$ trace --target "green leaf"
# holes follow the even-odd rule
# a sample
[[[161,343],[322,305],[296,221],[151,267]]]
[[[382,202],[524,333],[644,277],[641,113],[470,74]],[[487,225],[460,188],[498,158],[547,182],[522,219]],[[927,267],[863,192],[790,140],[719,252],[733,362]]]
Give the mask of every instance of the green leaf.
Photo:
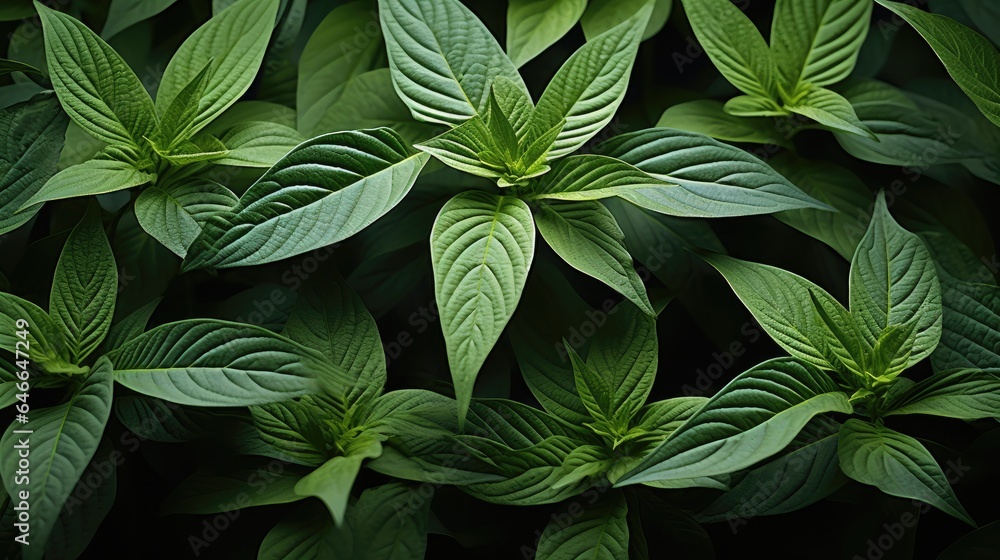
[[[386,368],[385,353],[376,323],[356,293],[340,277],[330,278],[319,278],[304,285],[288,318],[283,334],[293,341],[319,352],[346,373],[351,380],[350,389],[346,396],[350,403],[370,400],[382,393],[386,380]]]
[[[513,0],[508,4],[507,15],[507,28],[506,39],[507,53],[515,65],[519,67],[540,54],[570,31],[579,20],[587,6],[587,0]]]
[[[305,507],[277,525],[265,538],[258,556],[258,560],[309,560],[317,558],[349,558],[353,560],[416,560],[424,557],[427,541],[427,523],[431,499],[400,483],[392,483],[365,490],[355,504],[348,506],[346,524],[338,529],[324,512]]]
[[[343,375],[326,362],[321,356],[261,327],[213,320],[188,320],[161,325],[129,341],[107,354],[115,366],[115,379],[123,385],[138,392],[180,404],[199,406],[241,406],[283,401],[318,391],[323,383],[343,383]]]
[[[962,537],[953,543],[938,556],[935,560],[988,560],[995,551],[997,542],[1000,538],[1000,521],[994,521],[975,530]],[[985,9],[990,9],[980,3],[975,6],[981,6]]]
[[[11,0],[0,7],[0,21],[14,21],[32,17],[34,13],[30,0]]]
[[[325,246],[347,238],[369,225],[397,204],[409,190],[429,156],[412,150],[397,134],[387,129],[327,134],[303,143],[279,161],[248,189],[232,212],[216,215],[206,223],[202,233],[189,248],[183,271],[210,267],[224,268],[273,262]]]
[[[294,129],[280,124],[263,121],[241,123],[232,129],[222,138],[222,142],[228,149],[228,154],[214,162],[218,165],[225,165],[245,167],[269,167],[273,165],[306,139]]]
[[[46,57],[49,64],[50,79],[62,105],[72,120],[91,136],[111,144],[121,144],[140,150],[145,144],[145,138],[150,137],[155,127],[155,114],[152,101],[139,79],[120,56],[104,41],[78,20],[35,2],[44,32]]]
[[[770,213],[799,208],[831,209],[804,193],[762,161],[744,151],[699,134],[664,128],[652,128],[617,136],[599,147],[599,152],[627,163],[660,180],[677,185],[678,187],[643,189],[622,197],[637,205],[664,213],[688,217],[728,217]]]
[[[157,133],[152,142],[153,147],[158,153],[169,154],[180,152],[187,143],[192,140],[195,122],[211,75],[213,61],[209,60],[184,88],[180,90],[170,103],[160,114]]]
[[[1000,368],[1000,288],[992,285],[960,282],[946,284],[943,294],[943,327],[941,341],[931,358],[936,370],[960,367]]]
[[[788,358],[779,358],[768,361],[741,374],[725,386],[642,462],[618,481],[617,485],[676,480],[730,473],[745,468],[771,456],[785,448],[814,416],[829,412],[851,413],[853,409],[846,396],[829,376],[820,370]]]
[[[913,322],[914,329],[908,343],[912,348],[904,367],[909,367],[931,354],[940,340],[942,328],[941,290],[934,264],[927,249],[918,236],[900,227],[888,212],[884,193],[879,193],[872,221],[853,258],[850,273],[850,313],[857,318],[862,333],[872,347],[886,328],[895,325],[900,326]]]
[[[199,131],[239,99],[250,87],[262,62],[275,22],[279,5],[279,0],[240,0],[212,18],[188,37],[173,56],[166,68],[157,91],[156,102],[157,115],[163,116],[170,105],[207,65],[211,66],[207,84],[197,112],[190,120],[190,135]]]
[[[125,342],[141,334],[145,330],[149,319],[162,299],[161,296],[140,307],[111,327],[104,341],[104,348],[109,349],[115,349]]]
[[[861,374],[864,365],[862,355],[870,351],[845,308],[825,290],[802,277],[775,267],[743,261],[720,255],[714,255],[705,259],[722,273],[736,294],[774,341],[792,356],[820,368],[830,370],[842,370],[841,364]]]
[[[59,258],[54,275],[50,299],[50,315],[65,335],[69,347],[71,363],[81,363],[104,339],[110,328],[118,291],[118,269],[99,216],[99,212],[92,208],[71,232]]]
[[[31,542],[37,544],[22,549],[25,560],[41,559],[44,551],[42,544],[47,542],[73,489],[96,452],[110,414],[113,384],[110,362],[101,357],[90,374],[71,394],[67,403],[49,408],[32,410],[28,424],[11,423],[0,441],[5,449],[14,450],[25,441],[32,457],[30,481],[26,485],[16,482],[19,457],[17,452],[6,452],[0,460],[0,467],[7,492],[13,496],[26,489],[31,495]],[[24,429],[28,434],[14,433]]]
[[[431,235],[431,250],[435,279],[435,292],[459,409],[460,422],[464,419],[471,397],[476,376],[513,313],[521,294],[534,253],[535,230],[530,210],[520,199],[472,191],[457,195],[444,205],[435,222]]]
[[[585,404],[589,400],[599,405],[595,418],[607,420],[625,430],[645,403],[651,390],[656,373],[658,351],[655,319],[640,312],[635,308],[627,305],[608,316],[607,328],[596,335],[587,357],[586,365],[599,376],[604,390],[596,392],[580,385],[578,377],[577,389]]]
[[[661,128],[671,128],[704,135],[729,142],[741,142],[790,146],[789,140],[772,119],[744,117],[735,116],[725,111],[723,102],[705,99],[691,101],[671,106],[662,115],[655,126]]]
[[[570,57],[551,80],[539,100],[532,118],[534,133],[539,135],[566,120],[548,154],[548,160],[561,158],[577,150],[604,128],[613,118],[625,95],[641,37],[640,30],[646,25],[652,8],[648,5],[627,20],[588,42]]]
[[[861,483],[875,486],[884,492],[893,496],[918,500],[928,503],[955,517],[973,525],[973,521],[959,502],[945,474],[928,450],[917,440],[883,426],[878,426],[856,419],[849,419],[841,429],[838,448],[841,469],[848,476]]]
[[[102,37],[107,40],[135,24],[153,17],[162,12],[178,0],[112,0],[104,26],[101,32]]]
[[[71,560],[82,556],[113,506],[117,495],[117,462],[120,457],[108,438],[104,437],[89,464],[72,490],[45,545],[45,558]]]
[[[327,449],[317,410],[302,400],[251,406],[250,411],[254,426],[261,440],[275,449],[289,462],[315,467],[323,464],[328,458]]]
[[[777,83],[778,71],[770,49],[764,39],[749,18],[730,0],[682,0],[685,12],[696,36],[715,66],[730,83],[749,96],[765,99],[774,99],[778,98]]]
[[[308,137],[321,133],[367,127],[346,127],[332,128],[322,123],[346,93],[347,85],[354,78],[372,69],[377,63],[382,51],[381,33],[377,13],[373,10],[370,2],[354,1],[335,7],[320,23],[307,42],[299,60],[296,109],[298,117],[298,130]],[[363,44],[354,43],[361,36],[359,29],[365,32]],[[395,98],[390,85],[387,93]]]
[[[8,328],[0,329],[0,348],[13,353],[17,350],[29,353],[32,362],[41,366],[48,372],[67,371],[79,371],[76,367],[71,365],[70,345],[58,324],[42,309],[30,302],[14,295],[0,292],[0,317]],[[26,320],[29,328],[23,329],[17,328],[17,320]],[[19,334],[25,331],[26,335],[23,339]]]
[[[833,434],[809,443],[752,471],[729,491],[720,496],[698,515],[699,521],[709,523],[740,519],[745,520],[764,515],[778,515],[797,511],[818,501],[829,495],[843,484],[844,478],[839,469],[837,452],[838,444],[837,435]]]
[[[510,158],[505,158],[499,152],[499,148],[493,139],[487,123],[480,116],[474,116],[466,122],[420,144],[416,148],[429,154],[448,166],[463,172],[490,179],[498,179],[505,175]]]
[[[244,468],[228,469],[224,472],[198,471],[181,481],[165,500],[160,510],[161,515],[180,514],[197,514],[206,515],[241,510],[247,507],[254,507],[295,502],[303,499],[294,492],[294,487],[308,471],[299,467],[283,465],[279,470],[269,465],[262,464],[254,468]]]
[[[534,198],[574,201],[595,200],[617,196],[627,198],[634,193],[649,191],[654,187],[672,187],[676,186],[652,176],[618,159],[605,156],[588,154],[569,157],[556,163],[550,172],[544,175],[533,186]]]
[[[980,34],[945,16],[925,12],[917,8],[896,2],[877,0],[880,4],[889,9],[913,26],[928,43],[944,64],[946,69],[955,81],[991,122],[1000,126],[1000,54],[991,42]]]
[[[574,202],[540,204],[535,219],[539,232],[546,241],[565,261],[578,270],[599,280],[623,295],[649,315],[656,315],[646,294],[646,289],[634,268],[632,259],[624,245],[624,236],[613,215],[599,201],[580,201]]]
[[[391,71],[387,68],[379,68],[359,75],[351,79],[344,87],[343,93],[332,107],[320,117],[315,126],[315,130],[324,132],[331,131],[388,127],[393,129],[409,142],[423,141],[441,131],[439,126],[414,120],[410,110],[397,95],[392,85]]]
[[[292,511],[288,517],[279,523],[265,536],[257,556],[257,560],[308,560],[327,557],[334,558],[337,553],[349,558],[349,541],[343,537],[346,531],[337,529],[327,513],[318,504],[306,504]]]
[[[626,20],[642,9],[651,0],[588,0],[586,11],[581,19],[581,23],[585,36],[590,40]],[[673,2],[672,0],[653,0],[653,9],[648,22],[642,36],[643,41],[649,39],[662,29],[671,14]]]
[[[110,158],[90,159],[89,161],[66,168],[54,175],[21,207],[24,209],[48,201],[113,192],[147,184],[155,180],[156,175],[136,168],[133,164]]]
[[[895,397],[887,406],[888,410],[884,415],[917,414],[924,414],[969,420],[985,418],[1000,418],[1000,381],[995,372],[987,372],[975,369],[964,369],[940,372],[914,385]]]
[[[229,210],[237,204],[238,199],[229,189],[208,179],[191,178],[180,182],[165,186],[155,185],[144,190],[135,200],[135,214],[142,228],[175,254],[183,258],[187,253],[187,249],[201,233],[204,225],[212,215]]]
[[[43,75],[42,71],[29,64],[19,61],[0,58],[0,76],[7,75],[16,72],[21,72],[25,74]]]
[[[574,516],[568,525],[561,519],[552,519],[541,534],[535,559],[540,560],[569,560],[573,559],[616,560],[627,557],[629,541],[629,529],[626,519],[628,512],[624,494],[619,492],[607,495],[597,503],[586,507],[579,516]]]
[[[502,76],[512,81],[527,95],[527,90],[514,65],[488,30],[469,9],[457,0],[379,0],[379,11],[395,90],[417,120],[458,126],[475,115],[485,115],[491,85],[497,77]]]
[[[15,214],[56,172],[56,166],[62,147],[68,121],[57,100],[51,98],[23,103],[0,110],[0,129],[7,131],[0,145],[0,235],[10,232],[27,223],[41,207],[37,206]]]
[[[870,220],[871,194],[863,180],[845,168],[829,163],[816,160],[806,160],[784,155],[769,159],[769,164],[809,195],[835,208],[839,212],[830,212],[813,209],[792,210],[775,214],[776,219],[827,244],[849,262],[865,232],[865,226]]]
[[[833,91],[818,87],[810,87],[797,102],[786,104],[785,108],[790,111],[807,117],[834,129],[867,136],[876,141],[878,137],[860,121],[849,101]]]
[[[952,116],[944,117],[922,108],[914,96],[880,82],[872,81],[863,81],[844,90],[844,96],[851,104],[862,123],[877,136],[878,141],[853,134],[835,133],[837,140],[848,153],[860,159],[888,165],[923,166],[928,162],[928,154],[934,154],[933,162],[939,164],[968,159],[980,146],[970,147],[955,130],[956,119]]]
[[[801,84],[810,84],[822,87],[842,81],[850,75],[856,63],[859,52],[868,32],[873,4],[868,0],[777,0],[771,31],[771,48],[786,90],[790,94],[799,90]]]
[[[731,115],[742,117],[783,117],[789,115],[789,111],[770,98],[755,97],[747,95],[742,95],[730,99],[724,104],[723,108],[725,112]]]
[[[382,445],[378,439],[370,436],[351,441],[345,450],[345,455],[332,458],[314,471],[300,480],[295,486],[295,493],[302,497],[316,496],[326,504],[337,526],[343,526],[348,500],[356,477],[364,460],[376,458],[382,453]]]

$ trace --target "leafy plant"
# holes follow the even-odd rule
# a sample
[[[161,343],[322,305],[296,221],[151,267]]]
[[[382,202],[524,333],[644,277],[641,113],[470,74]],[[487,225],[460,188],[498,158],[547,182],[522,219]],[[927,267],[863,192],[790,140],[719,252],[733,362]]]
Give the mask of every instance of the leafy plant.
[[[621,480],[625,483],[687,479],[693,471],[712,475],[748,467],[784,448],[816,413],[857,412],[868,419],[847,419],[836,438],[839,464],[845,475],[895,496],[925,501],[972,524],[932,455],[919,441],[885,426],[885,417],[902,414],[928,414],[969,420],[996,417],[995,401],[999,387],[995,371],[972,369],[944,370],[917,384],[899,375],[930,355],[941,338],[941,290],[930,254],[917,236],[901,228],[888,213],[883,192],[879,194],[872,220],[852,259],[849,310],[818,286],[790,272],[725,257],[710,258],[771,337],[794,358],[790,363],[804,372],[781,380],[769,371],[750,370],[734,379],[645,461]],[[712,420],[712,412],[747,424],[737,431],[721,429]]]
[[[318,392],[321,383],[336,384],[341,377],[339,368],[324,363],[320,355],[259,327],[219,321],[195,320],[171,323],[143,332],[151,309],[142,310],[112,326],[118,288],[118,269],[96,211],[89,212],[70,234],[55,269],[48,313],[31,302],[10,294],[0,292],[0,313],[6,323],[17,328],[2,335],[0,342],[15,370],[3,370],[4,406],[14,406],[19,416],[8,427],[0,441],[11,450],[18,444],[39,459],[31,461],[31,477],[16,453],[5,453],[0,469],[8,493],[25,501],[32,496],[32,540],[45,545],[25,548],[24,558],[41,558],[43,554],[76,555],[85,548],[113,500],[100,503],[92,521],[74,515],[66,503],[99,448],[111,412],[114,382],[128,389],[177,403],[199,406],[241,406],[282,401],[290,397]],[[32,397],[38,390],[59,388],[64,396],[56,406],[34,409]]]

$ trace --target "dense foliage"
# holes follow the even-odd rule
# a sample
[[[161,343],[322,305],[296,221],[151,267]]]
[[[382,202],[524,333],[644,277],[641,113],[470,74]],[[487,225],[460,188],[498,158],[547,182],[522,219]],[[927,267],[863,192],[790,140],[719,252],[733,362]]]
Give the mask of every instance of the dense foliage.
[[[1000,547],[995,458],[1000,445],[1000,267],[995,246],[1000,172],[1000,7],[988,0],[897,2],[886,0],[510,0],[504,3],[451,0],[10,0],[0,7],[8,39],[0,65],[0,400],[1,548],[12,559],[132,557],[401,560],[445,557],[575,559],[788,557],[994,559]]]

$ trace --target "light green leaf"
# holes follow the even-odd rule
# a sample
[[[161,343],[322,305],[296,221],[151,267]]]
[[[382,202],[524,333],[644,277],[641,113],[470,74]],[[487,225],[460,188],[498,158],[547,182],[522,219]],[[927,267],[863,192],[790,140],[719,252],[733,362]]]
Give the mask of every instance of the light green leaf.
[[[318,354],[260,327],[214,320],[191,320],[164,324],[128,341],[108,354],[115,366],[115,380],[137,392],[182,404],[197,406],[241,406],[283,401],[318,391],[324,383],[333,386],[344,383],[344,376]]]
[[[671,106],[662,115],[655,126],[659,128],[671,128],[704,135],[729,142],[741,142],[790,146],[789,139],[775,123],[772,119],[735,116],[725,111],[723,102],[705,99],[691,101]]]
[[[399,96],[418,120],[435,123],[458,125],[477,114],[485,115],[491,85],[498,76],[506,77],[527,93],[526,88],[514,65],[488,30],[469,9],[457,0],[379,0],[379,10],[394,86]]]
[[[225,187],[208,179],[192,178],[182,182],[163,186],[155,185],[144,190],[135,201],[135,214],[143,229],[178,256],[185,257],[188,248],[202,231],[203,224],[212,216],[230,209],[238,203],[237,197]]]
[[[933,49],[955,81],[991,122],[1000,126],[1000,54],[991,42],[980,34],[945,16],[929,13],[905,4],[883,0],[877,0],[880,4],[889,9],[913,26]]]
[[[571,156],[555,164],[550,172],[542,176],[538,182],[533,185],[534,197],[541,199],[548,199],[572,201],[595,200],[619,196],[627,199],[629,195],[656,187],[675,187],[675,185],[651,176],[633,166],[611,157],[588,154],[587,155]]]
[[[748,95],[742,95],[730,99],[723,106],[724,111],[730,115],[742,117],[783,117],[789,115],[789,111],[770,98],[755,97]]]
[[[363,437],[353,441],[345,448],[345,455],[332,458],[314,471],[301,479],[295,486],[294,490],[296,494],[302,497],[316,496],[326,504],[337,527],[344,524],[347,505],[354,482],[364,460],[376,458],[382,453],[382,446],[379,440],[373,437]]]
[[[0,235],[10,232],[28,222],[41,207],[37,206],[15,214],[56,172],[56,165],[59,158],[68,121],[57,100],[51,98],[19,104],[0,110],[0,129],[6,131],[0,147]]]
[[[633,265],[632,259],[624,245],[624,236],[613,215],[599,201],[581,201],[575,202],[540,204],[535,219],[539,232],[549,245],[568,263],[578,270],[603,282],[623,295],[648,314],[655,315],[644,285]]]
[[[930,504],[955,517],[973,525],[973,521],[959,502],[945,474],[928,450],[917,440],[883,426],[878,426],[856,419],[849,419],[841,429],[838,448],[840,467],[846,475],[859,482],[875,486],[885,493],[898,497],[919,500]]]
[[[840,95],[830,90],[814,86],[805,91],[801,97],[785,106],[788,111],[805,116],[831,128],[865,136],[877,141],[877,136],[860,121],[849,101]]]
[[[708,523],[741,519],[748,520],[754,517],[766,515],[777,515],[797,511],[822,499],[844,484],[844,478],[839,469],[837,451],[838,443],[837,434],[832,434],[807,444],[752,471],[729,491],[720,496],[698,515],[699,521]]]
[[[66,337],[72,363],[79,363],[100,345],[110,329],[118,292],[118,269],[97,210],[92,208],[71,232],[59,258],[54,275],[50,299],[50,315]]]
[[[574,516],[568,525],[561,519],[552,519],[541,534],[536,555],[536,560],[575,560],[579,559],[604,560],[616,560],[628,557],[629,539],[629,528],[626,519],[628,512],[624,494],[619,492],[607,495],[598,503],[587,506],[579,516]]]
[[[293,341],[319,352],[345,372],[351,380],[350,390],[346,397],[350,403],[369,400],[381,394],[386,381],[385,353],[376,323],[362,301],[343,279],[318,277],[317,281],[305,283],[286,323],[283,334]]]
[[[197,114],[192,117],[189,131],[193,134],[203,128],[238,100],[250,87],[262,62],[276,18],[280,0],[240,0],[212,18],[188,37],[173,56],[165,70],[156,94],[156,109],[161,118],[172,103],[206,66],[211,65],[207,84]]]
[[[151,136],[155,126],[155,114],[152,101],[139,79],[120,56],[96,34],[76,19],[35,2],[44,30],[46,57],[49,63],[50,79],[62,105],[72,120],[91,136],[111,144],[122,144],[139,150],[146,144],[144,139]]]
[[[386,129],[327,134],[301,144],[272,167],[244,194],[233,211],[214,216],[206,223],[202,233],[189,248],[183,271],[210,267],[224,268],[273,262],[325,246],[347,238],[369,225],[397,204],[409,190],[429,156],[413,151],[396,133]]]
[[[801,208],[831,209],[804,193],[762,161],[744,151],[699,134],[664,128],[652,128],[618,136],[599,147],[599,152],[627,163],[660,180],[677,185],[676,187],[641,189],[622,197],[636,205],[667,214],[690,217],[724,217],[762,214]]]
[[[590,40],[631,17],[646,5],[651,0],[589,0],[581,22],[585,36]],[[643,41],[649,39],[662,29],[671,14],[673,4],[673,0],[653,0],[653,10],[642,36]]]
[[[147,184],[155,180],[156,175],[138,169],[131,163],[110,158],[99,158],[69,167],[57,173],[21,207],[25,209],[47,201],[100,194],[127,189]]]
[[[37,545],[24,547],[22,553],[26,560],[41,560],[44,550],[43,544],[48,540],[73,489],[96,452],[110,414],[113,384],[110,362],[102,357],[94,367],[92,373],[70,394],[68,402],[49,408],[32,410],[28,424],[11,423],[0,441],[4,448],[11,451],[3,454],[0,464],[4,485],[11,496],[27,489],[31,498],[31,542]],[[18,469],[19,453],[14,451],[25,441],[32,455],[30,480],[26,487],[16,481],[15,473]],[[27,430],[28,434],[14,433],[18,430]]]
[[[565,35],[579,20],[587,6],[587,0],[513,0],[508,4],[507,15],[507,30],[506,37],[507,53],[515,65],[519,67],[534,58]]]
[[[633,418],[643,406],[651,390],[656,373],[658,360],[658,350],[655,319],[631,306],[625,305],[608,316],[607,328],[596,335],[587,356],[587,363],[603,380],[607,389],[603,394],[592,394],[601,406],[601,415],[623,428],[627,428]],[[578,384],[578,391],[583,399],[585,391]]]
[[[640,30],[646,26],[652,7],[646,6],[627,20],[588,42],[566,61],[549,83],[538,102],[531,123],[535,134],[539,135],[565,121],[548,155],[549,160],[561,158],[577,150],[604,128],[612,119],[625,95],[641,37]]]
[[[385,127],[391,128],[409,142],[423,141],[441,131],[439,126],[414,120],[409,108],[399,98],[392,86],[391,71],[387,68],[380,68],[362,74],[351,79],[344,87],[343,93],[332,107],[321,116],[315,126],[317,132],[326,132]]]
[[[107,40],[135,24],[153,17],[170,7],[177,0],[112,0],[108,11],[108,15],[101,33],[102,37]]]
[[[487,124],[480,116],[474,116],[466,122],[414,147],[430,154],[446,165],[463,172],[490,179],[498,179],[504,175],[510,158],[503,158]]]
[[[459,408],[460,422],[464,419],[478,372],[513,313],[521,294],[534,253],[535,231],[530,209],[519,199],[472,191],[457,195],[444,205],[435,222],[431,235],[431,251],[435,277],[435,291]]]
[[[855,66],[860,49],[867,35],[873,4],[868,0],[777,0],[771,31],[771,48],[787,92],[794,95],[804,83],[822,87],[836,83],[847,78]]]
[[[888,403],[886,416],[904,414],[924,414],[969,420],[985,418],[1000,418],[1000,379],[997,375],[999,370],[985,371],[974,369],[965,369],[940,372],[914,385]]]
[[[778,71],[769,47],[750,19],[730,0],[682,0],[687,17],[700,43],[716,67],[729,82],[749,96],[765,99],[778,99],[777,83]]]
[[[725,386],[642,462],[618,481],[617,485],[706,477],[733,472],[750,466],[777,453],[787,446],[814,416],[829,412],[851,413],[853,409],[847,396],[827,374],[813,367],[788,358],[779,358],[768,361],[741,374]]]
[[[214,162],[219,165],[227,165],[245,167],[269,167],[273,165],[306,139],[294,129],[280,124],[263,121],[243,122],[232,129],[222,138],[222,142],[228,149],[228,154]]]
[[[297,95],[298,130],[307,137],[322,133],[366,127],[344,127],[332,128],[323,122],[331,113],[336,114],[340,111],[332,111],[344,94],[348,83],[354,78],[372,69],[377,63],[382,52],[381,31],[378,22],[378,16],[369,1],[354,1],[335,7],[320,23],[307,42],[299,60]],[[396,97],[392,91],[381,93]]]
[[[913,331],[907,346],[913,345],[904,367],[909,367],[930,355],[938,344],[942,331],[941,290],[934,264],[926,247],[917,235],[907,231],[897,224],[888,211],[884,193],[879,193],[872,221],[853,258],[850,273],[850,313],[857,318],[862,333],[872,347],[886,328],[893,325],[902,326],[913,321]]]
[[[41,366],[47,371],[52,372],[67,371],[65,372],[79,371],[71,362],[70,344],[59,325],[42,309],[30,302],[14,295],[0,292],[0,317],[9,328],[0,329],[0,348],[14,353],[18,350],[29,353],[32,362]],[[25,320],[29,324],[27,329],[17,329],[17,320]],[[26,332],[26,336],[22,338],[19,334]]]
[[[775,267],[743,261],[720,255],[714,255],[705,259],[722,273],[737,295],[773,340],[793,357],[823,369],[844,371],[842,365],[863,374],[863,355],[872,348],[864,345],[864,338],[854,325],[855,321],[843,306],[825,290],[802,277]]]

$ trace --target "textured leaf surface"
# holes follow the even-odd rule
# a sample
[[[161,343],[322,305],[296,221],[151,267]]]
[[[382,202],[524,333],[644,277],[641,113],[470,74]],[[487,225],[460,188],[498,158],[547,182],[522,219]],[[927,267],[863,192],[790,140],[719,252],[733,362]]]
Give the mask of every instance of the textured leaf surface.
[[[448,356],[459,407],[459,419],[464,418],[478,372],[512,315],[520,297],[534,253],[535,231],[530,209],[520,199],[477,192],[469,192],[458,195],[445,204],[438,216],[431,234],[431,250],[435,276],[435,290],[448,352]]]

